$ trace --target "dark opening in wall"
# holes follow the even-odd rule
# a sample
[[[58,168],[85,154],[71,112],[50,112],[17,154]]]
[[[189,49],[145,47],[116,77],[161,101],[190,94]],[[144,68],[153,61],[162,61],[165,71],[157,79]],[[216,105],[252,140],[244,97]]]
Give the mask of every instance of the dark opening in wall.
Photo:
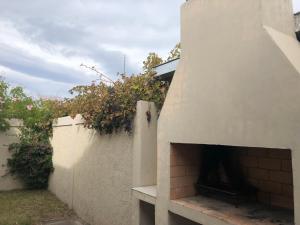
[[[154,205],[148,203],[143,201],[140,201],[140,212],[139,216],[140,220],[140,225],[155,225],[155,209]]]
[[[170,212],[169,213],[169,217],[170,225],[199,225],[199,223],[194,222],[178,215],[174,214]]]

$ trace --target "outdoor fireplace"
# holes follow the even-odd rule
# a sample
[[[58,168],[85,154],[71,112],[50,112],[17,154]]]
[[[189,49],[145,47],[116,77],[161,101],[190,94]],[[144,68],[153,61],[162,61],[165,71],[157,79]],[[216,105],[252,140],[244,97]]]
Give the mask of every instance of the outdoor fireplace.
[[[250,1],[236,0],[213,1],[209,0],[192,0],[185,3],[181,9],[181,38],[182,54],[162,109],[158,123],[157,146],[157,185],[156,220],[157,224],[169,224],[169,211],[198,223],[206,225],[226,224],[241,225],[300,224],[299,195],[299,176],[300,143],[299,139],[300,85],[300,54],[299,43],[295,37],[291,1],[281,0],[254,0]],[[216,196],[215,191],[235,196],[242,196],[237,208],[235,202],[226,200],[227,196]],[[220,149],[220,155],[212,156],[204,152],[216,147]],[[213,164],[203,165],[204,156],[215,160]],[[278,215],[285,215],[275,219]]]
[[[271,207],[293,210],[293,183],[291,153],[289,149],[271,149],[261,148],[239,147],[216,145],[202,145],[172,144],[171,157],[171,192],[171,200],[194,196],[201,195],[221,201],[228,202],[236,206],[243,205],[256,202]]]

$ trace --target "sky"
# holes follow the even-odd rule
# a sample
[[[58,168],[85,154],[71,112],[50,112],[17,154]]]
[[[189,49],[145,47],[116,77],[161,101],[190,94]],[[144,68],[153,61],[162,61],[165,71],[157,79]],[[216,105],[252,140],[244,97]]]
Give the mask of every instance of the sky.
[[[164,58],[180,39],[179,35],[180,29],[179,23],[180,11],[180,5],[186,0],[61,0],[0,0],[0,76],[13,85],[20,85],[31,95],[43,97],[63,97],[68,96],[68,90],[76,85],[89,83],[93,80],[97,79],[97,75],[79,65],[83,64],[95,67],[100,71],[113,79],[117,79],[117,74],[123,72],[124,54],[126,58],[126,74],[139,73],[142,69],[142,62],[147,56],[149,52],[155,52]],[[294,12],[300,11],[300,0],[294,0]]]

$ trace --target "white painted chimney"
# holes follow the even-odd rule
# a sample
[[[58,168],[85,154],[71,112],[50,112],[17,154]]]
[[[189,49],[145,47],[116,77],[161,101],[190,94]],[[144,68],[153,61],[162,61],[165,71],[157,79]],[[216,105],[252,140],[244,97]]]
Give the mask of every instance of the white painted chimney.
[[[183,5],[181,13],[181,36],[182,54],[167,97],[159,119],[158,132],[158,197],[157,202],[158,224],[165,224],[163,213],[167,214],[168,207],[164,201],[168,199],[170,187],[168,183],[170,162],[170,143],[205,144],[291,149],[293,161],[295,211],[296,224],[300,224],[300,109],[300,46],[295,36],[294,25],[291,0],[190,0]]]

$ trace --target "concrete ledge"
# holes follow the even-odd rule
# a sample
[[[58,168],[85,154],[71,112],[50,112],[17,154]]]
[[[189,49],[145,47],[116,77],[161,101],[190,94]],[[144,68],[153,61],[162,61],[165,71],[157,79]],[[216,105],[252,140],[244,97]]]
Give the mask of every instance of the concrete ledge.
[[[173,213],[200,224],[211,225],[232,225],[232,224],[225,222],[201,212],[199,212],[199,211],[186,206],[185,204],[181,204],[175,200],[173,200],[169,202],[169,211]]]
[[[75,116],[77,117],[74,118],[74,124],[76,125],[80,125],[84,123],[84,119],[83,119],[82,115],[79,114]]]
[[[262,204],[257,203],[253,202],[245,202],[237,207],[232,204],[222,201],[202,196],[196,196],[174,200],[170,202],[170,211],[174,213],[201,224],[210,225],[223,225],[227,224],[234,225],[281,225],[283,224],[288,225],[294,225],[294,216],[292,210],[287,210],[279,208],[273,207],[271,208]]]
[[[132,188],[133,196],[138,199],[144,201],[153,205],[157,204],[156,203],[156,196],[157,190],[156,186],[148,186],[144,187],[140,187]]]
[[[53,127],[69,126],[72,126],[73,124],[73,119],[69,116],[65,117],[63,117],[55,119],[53,123]]]
[[[79,114],[73,119],[72,117],[68,116],[55,119],[53,123],[53,127],[60,127],[67,126],[80,125],[84,123],[84,120],[80,114]]]
[[[42,225],[84,225],[83,222],[79,221],[80,220],[68,219],[62,219],[62,220],[46,221],[42,222]]]

